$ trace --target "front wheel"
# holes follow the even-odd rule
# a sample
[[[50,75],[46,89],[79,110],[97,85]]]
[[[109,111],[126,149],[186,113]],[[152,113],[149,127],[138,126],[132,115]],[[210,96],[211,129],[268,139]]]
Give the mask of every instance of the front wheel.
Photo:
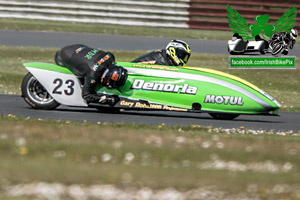
[[[36,109],[44,109],[48,110],[53,109],[59,106],[60,104],[53,99],[52,97],[46,90],[31,73],[28,73],[23,79],[21,87],[22,95],[26,102],[32,107]]]
[[[283,49],[284,48],[283,45],[282,45],[278,43],[273,46],[272,55],[276,55],[280,53],[281,53],[281,52]]]
[[[239,116],[239,114],[229,114],[225,113],[227,114],[223,113],[209,113],[209,115],[211,115],[214,119],[223,120],[232,120]]]

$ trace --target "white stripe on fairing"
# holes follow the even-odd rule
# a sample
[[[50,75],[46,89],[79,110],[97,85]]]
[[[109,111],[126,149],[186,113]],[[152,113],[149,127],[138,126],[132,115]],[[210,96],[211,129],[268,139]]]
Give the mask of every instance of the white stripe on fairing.
[[[275,99],[265,92],[261,90],[259,90],[259,94],[260,93],[272,101],[280,108],[281,108],[281,104],[278,103]]]
[[[129,68],[125,68],[127,69],[129,73],[133,73],[145,75],[150,76],[155,76],[167,78],[181,78],[206,82],[217,84],[234,90],[243,94],[247,96],[258,103],[265,108],[268,109],[273,108],[269,104],[250,92],[240,87],[228,82],[218,79],[201,75],[191,74],[179,72],[163,71],[159,70],[147,69]]]

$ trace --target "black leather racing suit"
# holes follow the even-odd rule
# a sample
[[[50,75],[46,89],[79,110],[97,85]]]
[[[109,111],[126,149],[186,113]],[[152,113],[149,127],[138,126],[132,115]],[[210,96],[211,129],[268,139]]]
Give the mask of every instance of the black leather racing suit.
[[[76,44],[67,46],[56,52],[55,59],[56,64],[67,68],[79,77],[79,78],[84,79],[83,89],[82,90],[82,94],[83,98],[88,102],[86,103],[95,102],[99,102],[102,96],[97,95],[95,89],[97,83],[106,68],[110,67],[114,61],[114,55],[109,52],[105,52],[101,50],[94,49],[81,44]],[[108,103],[103,101],[102,103]]]
[[[166,50],[164,49],[160,50],[158,50],[156,51],[150,52],[137,58],[130,62],[137,63],[152,64],[163,65],[172,66],[176,66],[169,57],[166,53]]]
[[[288,49],[286,48],[288,48],[292,49],[294,46],[296,42],[295,39],[293,39],[289,33],[285,32],[276,32],[276,34],[275,32],[270,40],[270,47],[273,49],[275,45],[276,44],[282,42],[280,41],[285,41],[286,45],[287,45],[285,50],[288,51]]]

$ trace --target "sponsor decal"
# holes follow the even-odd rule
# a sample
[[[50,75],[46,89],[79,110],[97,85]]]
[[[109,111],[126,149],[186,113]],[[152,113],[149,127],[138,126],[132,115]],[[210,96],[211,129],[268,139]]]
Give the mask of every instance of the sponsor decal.
[[[102,66],[100,65],[102,64],[110,58],[110,55],[106,54],[108,55],[106,55],[98,61],[97,62],[95,66],[94,64],[93,70],[96,71],[97,71],[98,67]]]
[[[163,108],[163,110],[176,111],[180,111],[187,112],[188,110],[189,109],[175,107],[169,106],[168,105],[164,105]]]
[[[162,105],[156,104],[150,104],[146,103],[136,102],[135,104],[135,108],[142,108],[157,109],[162,109]]]
[[[35,108],[37,106],[33,103],[32,103],[30,99],[26,97],[25,100],[25,101],[33,107]]]
[[[94,69],[92,70],[96,72],[98,68],[98,65],[94,65],[92,69]]]
[[[91,79],[91,84],[95,84],[96,82],[96,80],[95,79]]]
[[[139,79],[135,79],[131,87],[131,89],[138,89],[147,90],[164,92],[168,92],[184,94],[188,94],[195,95],[197,92],[197,87],[190,86],[187,84],[182,85],[166,84],[160,83],[146,82],[143,80]]]
[[[109,59],[110,57],[110,55],[108,54],[106,55],[97,62],[98,67],[99,66]]]
[[[144,68],[153,69],[167,70],[170,71],[176,71],[180,70],[178,68],[174,68],[166,66],[158,65],[131,65],[134,67]]]
[[[99,50],[95,49],[93,49],[87,53],[84,57],[90,60],[95,54],[99,52]]]
[[[103,82],[104,78],[109,71],[107,68],[102,75],[101,80],[101,84]]]
[[[76,55],[77,54],[83,50],[84,49],[86,48],[84,47],[79,47],[79,48],[75,50]]]
[[[241,106],[245,103],[242,102],[242,97],[226,96],[220,96],[210,95],[206,95],[204,102],[205,103],[212,103],[228,105],[237,105]]]
[[[144,61],[138,63],[149,64],[155,64],[156,60],[151,60],[153,61]]]
[[[113,81],[117,81],[119,76],[119,74],[115,72],[114,72],[111,78]]]
[[[196,74],[191,74],[179,72],[169,72],[161,73],[161,71],[148,69],[131,68],[127,68],[129,73],[135,73],[148,76],[159,76],[163,78],[178,78],[179,76],[183,79],[199,81],[200,80],[207,83],[211,83],[226,87],[230,89],[240,93],[252,99],[259,104],[265,108],[269,108],[269,103],[268,103],[261,98],[245,89],[239,86],[229,82],[219,79],[207,76]],[[259,89],[255,86],[243,80],[233,76],[235,80],[240,82],[252,88],[257,91],[259,91]],[[227,77],[232,77],[232,75],[227,74]]]
[[[261,90],[259,92],[272,101],[275,101],[275,99],[265,92]]]
[[[137,102],[122,100],[121,102],[120,100],[120,105],[126,107],[132,108],[149,109],[163,110],[174,111],[178,111],[187,112],[188,110],[189,109],[176,107],[166,105],[156,104],[147,103]]]
[[[281,106],[275,99],[265,92],[261,90],[259,90],[259,94],[260,93],[272,101],[280,108]]]
[[[125,106],[130,107],[130,108],[134,106],[135,102],[129,102],[124,100],[123,99],[120,103],[121,106]]]

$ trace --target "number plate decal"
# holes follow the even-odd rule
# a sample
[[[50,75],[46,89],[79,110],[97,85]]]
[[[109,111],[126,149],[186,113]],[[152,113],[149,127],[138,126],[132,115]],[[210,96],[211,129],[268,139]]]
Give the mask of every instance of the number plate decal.
[[[38,80],[45,88],[48,92],[55,100],[61,104],[71,106],[82,106],[86,107],[87,105],[83,99],[81,93],[81,87],[79,82],[76,76],[72,74],[63,74],[58,72],[45,70],[34,68],[27,67],[27,68]]]

